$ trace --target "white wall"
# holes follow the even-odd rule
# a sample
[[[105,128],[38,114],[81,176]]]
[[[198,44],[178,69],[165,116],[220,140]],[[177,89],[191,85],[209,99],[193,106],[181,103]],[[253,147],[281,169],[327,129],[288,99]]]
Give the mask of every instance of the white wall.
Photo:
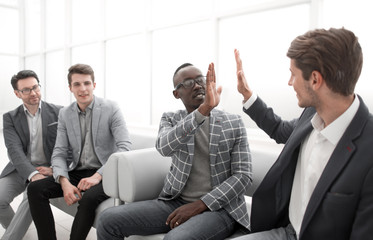
[[[192,0],[188,1],[174,0],[140,0],[134,1],[112,0],[19,0],[19,23],[14,29],[20,30],[13,35],[3,34],[9,41],[0,46],[0,62],[4,67],[0,68],[0,112],[8,111],[19,104],[12,91],[9,83],[11,75],[22,69],[28,68],[36,71],[41,79],[43,98],[48,101],[64,105],[69,104],[73,99],[68,89],[66,76],[68,67],[78,62],[90,64],[95,69],[97,84],[96,95],[112,99],[118,102],[122,109],[128,124],[158,126],[162,112],[183,108],[182,103],[172,97],[172,75],[176,68],[184,62],[191,62],[205,72],[210,62],[214,62],[217,70],[218,83],[224,87],[219,108],[235,113],[242,114],[247,128],[256,128],[255,124],[242,112],[241,98],[236,89],[235,65],[233,51],[235,47],[239,49],[244,62],[245,73],[253,89],[280,115],[285,119],[291,119],[298,116],[302,110],[298,107],[294,91],[287,84],[290,75],[289,64],[286,53],[292,39],[310,29],[318,27],[345,27],[354,31],[360,39],[364,54],[364,65],[361,77],[355,91],[363,96],[370,109],[373,109],[372,85],[369,80],[373,78],[373,69],[369,67],[373,64],[373,35],[369,23],[373,22],[373,16],[369,11],[369,1],[359,0],[214,0]],[[18,16],[18,7],[3,7],[0,0],[0,8],[12,12],[11,16]],[[13,38],[19,39],[18,49],[9,52],[8,48],[14,47]],[[0,20],[0,33],[11,31]]]

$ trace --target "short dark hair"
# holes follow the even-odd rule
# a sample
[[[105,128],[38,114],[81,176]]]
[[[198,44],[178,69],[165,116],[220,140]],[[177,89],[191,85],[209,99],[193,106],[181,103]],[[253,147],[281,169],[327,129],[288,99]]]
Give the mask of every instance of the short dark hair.
[[[173,77],[173,78],[174,88],[175,86],[175,75],[182,69],[189,66],[193,66],[193,64],[189,63],[185,63],[181,65],[175,70]]]
[[[18,90],[18,86],[17,85],[19,80],[25,79],[30,77],[34,77],[37,81],[39,84],[39,79],[37,75],[34,71],[30,70],[21,70],[23,71],[19,71],[16,75],[13,75],[11,79],[11,84],[14,90]]]
[[[306,81],[310,78],[312,71],[316,70],[322,75],[325,80],[326,84],[331,90],[344,96],[350,95],[354,93],[354,89],[360,75],[362,69],[363,59],[362,50],[357,38],[354,33],[344,28],[339,29],[331,28],[329,30],[319,29],[309,31],[304,34],[299,36],[293,40],[287,54],[287,56],[295,61],[295,65],[302,71],[302,76]]]
[[[193,66],[193,64],[189,63],[185,63],[181,65],[175,70],[173,77],[174,76],[181,70],[181,69],[189,66]]]
[[[71,84],[71,80],[72,82],[71,76],[74,74],[79,74],[90,75],[93,83],[95,82],[94,76],[94,72],[90,65],[84,64],[76,64],[72,66],[68,69],[68,79],[69,87]]]

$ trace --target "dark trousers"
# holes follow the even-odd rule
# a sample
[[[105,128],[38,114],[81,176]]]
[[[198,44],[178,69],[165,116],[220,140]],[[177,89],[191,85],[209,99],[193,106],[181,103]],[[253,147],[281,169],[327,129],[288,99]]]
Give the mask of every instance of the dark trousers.
[[[49,203],[49,199],[63,196],[63,192],[60,184],[55,182],[54,177],[50,177],[30,183],[27,190],[31,214],[37,230],[39,240],[52,240],[56,239],[56,235],[55,224],[52,211]],[[79,202],[78,210],[73,222],[70,237],[71,240],[85,240],[95,219],[95,211],[99,204],[109,197],[103,192],[102,182],[92,187],[83,194],[82,198]],[[97,170],[76,170],[69,172],[70,182],[76,187],[81,179],[92,176]]]

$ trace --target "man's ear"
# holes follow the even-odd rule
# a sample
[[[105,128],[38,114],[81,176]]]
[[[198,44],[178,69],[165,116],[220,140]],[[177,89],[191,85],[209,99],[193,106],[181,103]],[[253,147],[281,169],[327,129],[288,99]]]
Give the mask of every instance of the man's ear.
[[[173,94],[176,99],[179,99],[180,98],[179,94],[177,90],[173,90]]]
[[[14,90],[15,95],[19,98],[21,98],[21,97],[20,93],[16,90]]]
[[[312,70],[310,81],[311,81],[311,85],[313,89],[313,90],[317,90],[318,89],[323,85],[324,81],[323,77],[319,71],[314,70],[313,72]]]

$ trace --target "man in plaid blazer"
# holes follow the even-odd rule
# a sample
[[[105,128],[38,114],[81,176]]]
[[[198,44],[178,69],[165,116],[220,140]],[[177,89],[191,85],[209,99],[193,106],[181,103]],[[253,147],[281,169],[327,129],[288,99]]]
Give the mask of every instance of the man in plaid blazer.
[[[244,194],[251,183],[251,161],[245,128],[241,116],[226,113],[214,108],[219,104],[222,87],[216,88],[214,65],[211,63],[205,79],[200,70],[191,64],[183,64],[176,71],[174,75],[174,98],[181,99],[187,109],[174,112],[164,113],[161,119],[160,127],[156,145],[157,150],[164,156],[172,156],[172,163],[163,188],[158,199],[128,204],[107,210],[101,215],[97,230],[98,239],[122,239],[131,235],[148,235],[160,233],[167,233],[164,239],[224,239],[229,236],[239,227],[249,229],[249,219],[244,198]]]

